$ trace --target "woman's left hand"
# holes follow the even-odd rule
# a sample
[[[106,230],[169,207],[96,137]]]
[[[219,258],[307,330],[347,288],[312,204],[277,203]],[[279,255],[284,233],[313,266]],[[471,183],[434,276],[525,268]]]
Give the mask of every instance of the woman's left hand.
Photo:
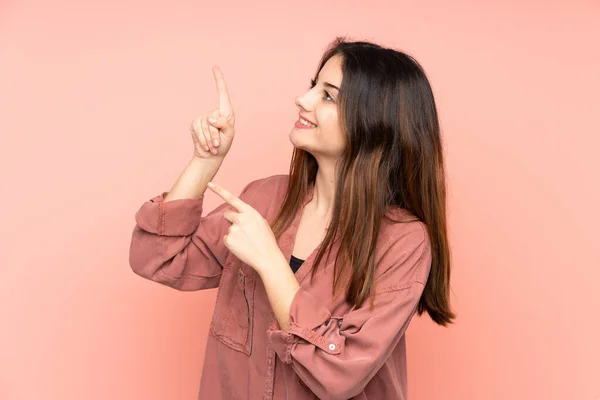
[[[235,208],[238,212],[227,210],[222,215],[232,224],[229,228],[228,234],[223,237],[223,242],[228,249],[243,262],[250,266],[260,274],[272,262],[280,260],[283,256],[279,248],[275,237],[269,224],[258,211],[228,191],[216,184],[210,182],[207,187],[218,195],[226,202]]]

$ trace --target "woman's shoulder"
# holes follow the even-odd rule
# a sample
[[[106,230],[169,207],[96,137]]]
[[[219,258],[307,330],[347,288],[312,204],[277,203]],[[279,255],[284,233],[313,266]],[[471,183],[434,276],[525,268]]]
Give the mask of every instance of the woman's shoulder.
[[[276,201],[285,194],[289,177],[289,175],[272,175],[265,177],[252,180],[244,187],[240,196],[240,199],[249,204],[258,210],[263,208],[270,209],[269,205],[274,201]]]
[[[409,210],[399,206],[395,205],[389,205],[386,209],[384,216],[384,225],[394,225],[399,223],[406,224],[413,224],[420,222],[419,218]]]
[[[394,246],[394,243],[402,243],[402,247],[407,246],[419,246],[426,245],[429,239],[428,229],[424,222],[408,210],[397,206],[389,206],[380,228],[380,241],[384,247]]]
[[[272,175],[265,177],[256,179],[249,182],[246,186],[243,191],[253,195],[262,195],[270,197],[279,192],[283,192],[287,189],[287,185],[289,180],[289,175],[285,174],[278,174],[276,175]]]
[[[383,287],[402,287],[410,284],[415,281],[426,282],[430,267],[431,255],[431,247],[427,227],[423,222],[407,210],[402,208],[392,210],[396,221],[387,221],[382,224],[377,246],[378,264],[375,280],[388,282],[382,283]]]

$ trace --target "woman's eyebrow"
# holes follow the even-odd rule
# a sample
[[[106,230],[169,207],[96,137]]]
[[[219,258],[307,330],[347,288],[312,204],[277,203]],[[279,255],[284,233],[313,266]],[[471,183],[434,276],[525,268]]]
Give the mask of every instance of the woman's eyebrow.
[[[336,86],[327,82],[324,82],[324,86],[327,87],[329,87],[335,89],[339,91],[340,89]]]

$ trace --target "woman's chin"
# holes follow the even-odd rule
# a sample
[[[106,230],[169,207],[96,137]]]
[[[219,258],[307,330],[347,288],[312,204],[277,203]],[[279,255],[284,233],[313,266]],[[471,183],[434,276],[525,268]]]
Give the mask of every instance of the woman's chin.
[[[314,141],[314,135],[305,133],[303,129],[292,128],[288,136],[289,140],[294,147],[310,152],[314,147],[315,142]]]
[[[302,143],[305,142],[300,136],[298,130],[298,129],[293,128],[290,132],[288,136],[289,139],[292,144],[296,147],[301,147]]]

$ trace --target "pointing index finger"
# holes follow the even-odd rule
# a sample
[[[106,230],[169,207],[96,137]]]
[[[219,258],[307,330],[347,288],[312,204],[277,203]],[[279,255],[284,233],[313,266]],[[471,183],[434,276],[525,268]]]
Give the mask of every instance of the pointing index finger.
[[[231,205],[235,208],[240,212],[244,211],[247,204],[237,197],[225,189],[216,184],[209,182],[207,186],[215,193],[221,197],[226,202]]]
[[[228,91],[222,72],[218,66],[213,66],[213,73],[216,83],[218,92],[219,100],[219,108],[221,115],[228,115],[232,114],[233,110],[230,99]]]

